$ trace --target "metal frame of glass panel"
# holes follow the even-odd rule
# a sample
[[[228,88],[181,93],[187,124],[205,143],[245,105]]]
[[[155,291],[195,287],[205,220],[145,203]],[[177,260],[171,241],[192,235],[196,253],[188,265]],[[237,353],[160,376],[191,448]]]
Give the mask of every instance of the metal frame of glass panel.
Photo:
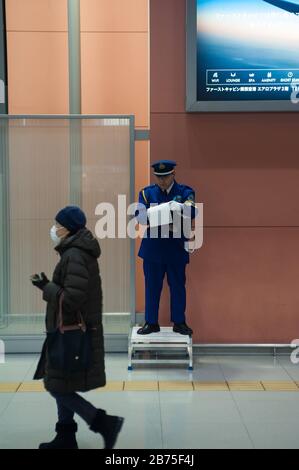
[[[4,114],[8,112],[7,105],[8,100],[7,83],[7,60],[6,27],[5,0],[0,0],[0,99],[0,114]]]
[[[0,222],[0,293],[0,326],[5,326],[7,322],[7,317],[6,313],[10,310],[10,284],[9,280],[10,276],[10,263],[9,259],[10,245],[9,205],[9,185],[8,137],[8,122],[4,120],[0,122]]]
[[[70,157],[72,161],[80,159],[80,152],[77,145],[81,146],[80,139],[75,142],[71,139],[74,133],[83,120],[102,119],[124,119],[129,121],[130,143],[130,204],[135,202],[135,142],[136,138],[135,127],[135,117],[132,115],[0,115],[0,173],[2,186],[0,186],[1,218],[2,216],[0,231],[0,272],[2,285],[0,284],[2,291],[5,295],[1,295],[0,304],[0,323],[2,314],[3,318],[7,318],[10,310],[9,305],[10,294],[9,289],[9,250],[9,242],[10,238],[9,231],[9,189],[8,185],[9,171],[9,151],[8,147],[9,129],[9,121],[18,120],[68,120],[70,123]],[[44,337],[41,335],[1,335],[0,329],[0,337],[6,344],[6,351],[18,353],[25,352],[39,352]],[[136,324],[135,291],[135,241],[133,238],[130,242],[130,304],[131,324]],[[108,350],[119,351],[126,349],[127,343],[127,336],[114,334],[116,335],[107,335],[111,338],[106,339],[106,346]],[[76,178],[75,183],[70,189],[70,199],[72,203],[80,204],[79,196],[80,188],[76,183]]]
[[[7,221],[9,204],[6,196],[6,198],[1,195],[5,194],[8,195],[7,187],[8,179],[7,144],[8,146],[7,135],[7,123],[3,122],[0,126],[0,225],[0,292],[5,294],[0,296],[0,326],[4,324],[5,320],[5,312],[7,312],[9,308],[9,286],[7,280],[9,265],[8,255],[9,251],[9,235],[5,229],[5,221]],[[7,68],[6,45],[5,3],[4,0],[0,0],[0,115],[3,113],[7,113]]]

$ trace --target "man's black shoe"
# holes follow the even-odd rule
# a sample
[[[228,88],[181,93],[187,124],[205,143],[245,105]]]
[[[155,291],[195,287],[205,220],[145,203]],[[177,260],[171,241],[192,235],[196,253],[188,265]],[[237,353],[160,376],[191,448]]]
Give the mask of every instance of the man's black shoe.
[[[138,329],[137,334],[144,335],[145,335],[158,332],[160,331],[160,327],[159,324],[153,324],[145,323],[145,324],[142,328]]]
[[[179,333],[183,335],[187,335],[191,336],[193,333],[192,329],[185,323],[177,324],[175,323],[173,327],[173,331],[177,333]]]

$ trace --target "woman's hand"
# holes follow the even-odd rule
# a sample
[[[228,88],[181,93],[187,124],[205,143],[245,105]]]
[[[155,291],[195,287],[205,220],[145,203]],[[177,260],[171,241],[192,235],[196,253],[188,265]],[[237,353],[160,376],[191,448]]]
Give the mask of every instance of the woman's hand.
[[[33,285],[37,287],[41,290],[43,290],[46,285],[47,283],[48,285],[49,280],[43,271],[39,276],[39,274],[35,274],[30,277],[30,279]]]

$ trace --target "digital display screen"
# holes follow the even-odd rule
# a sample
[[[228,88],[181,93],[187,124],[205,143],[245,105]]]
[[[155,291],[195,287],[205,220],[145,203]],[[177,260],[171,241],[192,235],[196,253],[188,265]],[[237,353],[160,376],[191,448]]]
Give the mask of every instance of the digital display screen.
[[[270,101],[274,110],[282,110],[287,107],[278,108],[279,103],[287,103],[291,110],[299,110],[295,105],[299,94],[299,0],[286,1],[280,0],[194,0],[196,12],[196,56],[193,71],[196,75],[195,84],[195,102],[231,102],[260,102],[257,110],[272,109],[260,105]],[[246,110],[246,106],[239,106],[231,109]],[[189,11],[189,26],[192,24]],[[250,109],[255,110],[251,105]]]

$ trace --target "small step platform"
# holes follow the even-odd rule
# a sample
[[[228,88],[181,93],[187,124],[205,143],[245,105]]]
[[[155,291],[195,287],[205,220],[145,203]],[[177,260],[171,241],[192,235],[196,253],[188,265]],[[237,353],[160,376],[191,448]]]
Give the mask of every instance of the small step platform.
[[[193,370],[193,360],[192,337],[173,332],[173,327],[161,327],[160,332],[147,335],[140,335],[136,333],[140,327],[136,326],[132,328],[131,335],[129,336],[128,353],[128,370],[133,370],[133,364],[174,364],[172,363],[181,364],[188,364],[188,370]],[[158,358],[154,359],[139,359],[133,355],[138,351],[157,351],[159,350],[171,354],[171,351],[177,350],[180,349],[185,349],[187,354],[187,359],[162,359]]]

